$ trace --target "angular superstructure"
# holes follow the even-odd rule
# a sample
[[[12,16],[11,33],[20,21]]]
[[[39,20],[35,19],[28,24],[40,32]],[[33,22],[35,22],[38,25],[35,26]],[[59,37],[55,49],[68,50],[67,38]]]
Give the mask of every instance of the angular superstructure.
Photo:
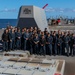
[[[25,27],[29,28],[32,27],[37,27],[41,29],[43,32],[46,27],[48,30],[48,26],[46,17],[44,9],[34,6],[22,6],[19,11],[18,19],[18,23],[17,26],[21,28],[21,29]]]

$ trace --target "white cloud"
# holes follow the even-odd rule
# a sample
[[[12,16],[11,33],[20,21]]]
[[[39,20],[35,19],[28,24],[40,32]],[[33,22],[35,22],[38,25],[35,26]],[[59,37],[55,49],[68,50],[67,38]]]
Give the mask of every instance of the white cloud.
[[[62,12],[60,13],[69,12],[75,12],[75,9],[69,8],[55,8],[49,7],[44,10],[47,12]]]
[[[1,12],[16,12],[19,11],[15,8],[10,9],[6,8],[1,10],[0,11]]]
[[[56,10],[54,8],[50,7],[48,8],[46,8],[45,11],[48,12],[54,12]]]

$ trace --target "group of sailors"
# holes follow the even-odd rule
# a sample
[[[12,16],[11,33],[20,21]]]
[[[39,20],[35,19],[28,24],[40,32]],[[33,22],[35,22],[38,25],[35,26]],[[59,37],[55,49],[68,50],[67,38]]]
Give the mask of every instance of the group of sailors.
[[[24,50],[24,51],[28,50],[31,54],[44,55],[44,56],[47,55],[51,55],[49,56],[54,55],[54,56],[59,55],[64,55],[71,56],[69,55],[74,56],[75,54],[75,33],[71,33],[70,31],[65,32],[59,31],[61,30],[56,31],[52,31],[48,32],[46,27],[44,31],[42,31],[38,28],[36,27],[32,28],[34,27],[28,28],[24,28],[21,30],[20,28],[14,27],[16,28],[9,27],[5,29],[3,34],[2,34],[3,50],[3,51],[18,50]]]

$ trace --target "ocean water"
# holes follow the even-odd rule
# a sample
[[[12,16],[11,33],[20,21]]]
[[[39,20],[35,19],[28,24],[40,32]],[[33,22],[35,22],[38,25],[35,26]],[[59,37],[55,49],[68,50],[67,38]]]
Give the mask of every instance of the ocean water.
[[[17,26],[17,19],[0,19],[0,29],[8,27],[6,26],[8,25]]]

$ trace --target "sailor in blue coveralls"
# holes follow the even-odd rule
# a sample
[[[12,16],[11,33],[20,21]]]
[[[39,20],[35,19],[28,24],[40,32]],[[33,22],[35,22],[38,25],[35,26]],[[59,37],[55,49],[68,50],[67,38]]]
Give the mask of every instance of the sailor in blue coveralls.
[[[8,36],[9,38],[8,34],[8,30],[6,29],[2,35],[2,39],[3,45],[3,51],[8,51]]]
[[[73,55],[75,55],[75,33],[73,36]]]
[[[10,34],[9,33],[10,45],[10,50],[14,50],[15,48],[15,33],[13,28]]]
[[[26,32],[25,32],[23,37],[24,39],[24,50],[28,49],[29,45],[27,45],[28,43],[29,38],[30,34],[29,36],[29,31],[27,29]]]
[[[15,29],[15,49],[17,49],[16,42],[17,38],[16,35],[18,28],[17,27],[13,28]]]
[[[21,34],[21,48],[23,51],[24,47],[24,38],[23,37],[25,32],[23,27]]]
[[[11,50],[11,42],[9,37],[8,46],[8,50]],[[10,35],[12,31],[11,28],[8,28],[8,35]]]
[[[64,37],[65,47],[67,51],[67,56],[69,56],[69,43],[70,39],[68,35],[67,36],[67,32]]]
[[[46,51],[49,50],[48,53],[49,51],[49,55],[52,55],[52,44],[53,40],[52,35],[51,37],[49,32],[48,35],[46,39],[47,49]]]
[[[21,47],[21,34],[20,29],[18,29],[15,36],[16,36],[16,45],[17,49],[20,49]]]
[[[73,35],[74,35],[73,32],[70,36],[70,40],[69,44],[70,48],[70,55],[73,56],[73,45],[74,39]]]
[[[36,53],[38,56],[39,52],[39,39],[38,34],[36,34],[33,40],[34,44],[35,55]]]
[[[53,47],[54,55],[57,55],[57,37],[55,33],[53,35]]]
[[[64,36],[65,36],[64,32],[61,33],[62,43],[62,55],[65,55],[65,47]]]
[[[57,41],[57,49],[58,55],[62,55],[62,40],[60,35],[59,34]]]
[[[44,35],[42,35],[40,41],[40,46],[41,44],[40,49],[40,53],[45,56],[46,55],[46,51],[45,47],[46,43],[46,40]]]

